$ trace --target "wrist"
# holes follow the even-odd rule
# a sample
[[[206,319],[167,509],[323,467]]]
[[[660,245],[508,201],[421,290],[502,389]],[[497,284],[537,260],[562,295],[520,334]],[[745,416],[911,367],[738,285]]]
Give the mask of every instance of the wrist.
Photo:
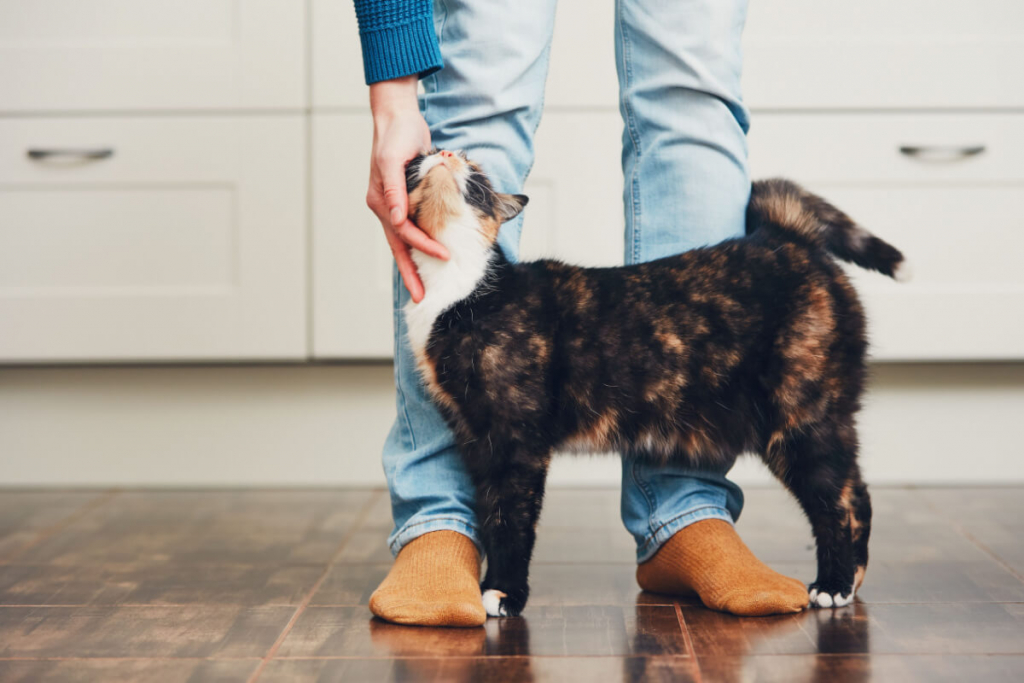
[[[418,96],[418,76],[412,75],[404,77],[383,81],[372,84],[369,89],[371,111],[375,119],[388,118],[412,112],[419,113]]]

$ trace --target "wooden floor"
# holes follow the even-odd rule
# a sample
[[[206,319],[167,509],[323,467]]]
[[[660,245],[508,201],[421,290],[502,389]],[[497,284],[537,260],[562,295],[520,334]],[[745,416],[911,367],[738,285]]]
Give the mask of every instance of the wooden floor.
[[[533,595],[523,618],[492,620],[479,629],[435,629],[394,626],[371,618],[365,603],[391,562],[384,541],[391,523],[386,494],[370,490],[98,492],[0,491],[0,681],[374,681],[781,681],[1024,681],[1024,489],[876,489],[871,565],[857,603],[844,609],[810,611],[788,617],[739,619],[706,610],[697,604],[639,592],[633,580],[632,542],[619,523],[616,491],[552,491],[542,522],[532,577]],[[806,522],[781,490],[749,490],[739,531],[759,556],[777,569],[806,581],[813,579],[813,554]]]

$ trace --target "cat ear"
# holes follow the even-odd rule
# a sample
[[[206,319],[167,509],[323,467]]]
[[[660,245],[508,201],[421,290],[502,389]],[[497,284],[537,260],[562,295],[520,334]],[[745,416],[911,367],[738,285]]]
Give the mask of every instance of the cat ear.
[[[496,193],[497,198],[496,207],[498,215],[503,222],[508,221],[516,217],[523,209],[529,201],[527,196],[520,194],[512,195],[508,194]]]

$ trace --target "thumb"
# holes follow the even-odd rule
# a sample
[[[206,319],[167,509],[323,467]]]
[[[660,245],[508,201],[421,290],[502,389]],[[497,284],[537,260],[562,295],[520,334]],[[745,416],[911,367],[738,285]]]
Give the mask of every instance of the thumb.
[[[394,228],[403,224],[407,216],[407,194],[404,171],[403,167],[399,164],[385,168],[382,173],[383,194],[390,221]]]

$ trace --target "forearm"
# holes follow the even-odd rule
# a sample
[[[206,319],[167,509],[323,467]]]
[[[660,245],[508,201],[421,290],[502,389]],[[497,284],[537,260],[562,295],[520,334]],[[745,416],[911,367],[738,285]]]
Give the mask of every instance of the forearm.
[[[366,84],[371,84],[407,76],[424,76],[441,68],[443,64],[433,25],[433,8],[431,0],[354,0],[359,25]]]

